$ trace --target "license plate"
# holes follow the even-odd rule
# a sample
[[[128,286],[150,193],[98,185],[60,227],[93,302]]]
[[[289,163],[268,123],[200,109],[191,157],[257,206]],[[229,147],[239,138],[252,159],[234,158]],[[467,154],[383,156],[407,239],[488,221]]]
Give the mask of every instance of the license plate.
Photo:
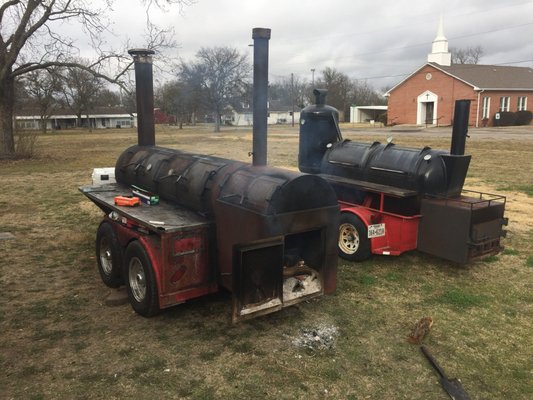
[[[382,223],[381,224],[377,224],[369,225],[368,228],[368,238],[372,238],[385,236],[385,225],[386,224]]]

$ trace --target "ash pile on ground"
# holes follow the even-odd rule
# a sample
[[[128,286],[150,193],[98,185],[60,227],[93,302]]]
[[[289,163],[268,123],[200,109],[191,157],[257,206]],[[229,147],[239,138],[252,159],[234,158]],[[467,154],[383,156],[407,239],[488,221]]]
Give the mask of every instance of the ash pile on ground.
[[[322,324],[318,326],[310,328],[302,328],[300,331],[299,336],[290,338],[292,339],[292,344],[296,346],[313,350],[323,350],[332,349],[335,347],[336,339],[338,336],[338,328],[333,325]]]

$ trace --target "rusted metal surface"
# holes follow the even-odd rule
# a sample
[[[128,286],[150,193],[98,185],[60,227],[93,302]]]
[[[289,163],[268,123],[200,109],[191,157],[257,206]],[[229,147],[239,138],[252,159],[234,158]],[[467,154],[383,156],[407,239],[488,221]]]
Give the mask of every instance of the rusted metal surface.
[[[421,213],[423,217],[420,222],[418,236],[418,250],[455,262],[463,264],[472,261],[481,257],[499,253],[502,249],[500,242],[501,237],[505,235],[503,227],[507,223],[504,214],[506,199],[502,196],[489,195],[483,193],[468,191],[465,195],[454,198],[435,197],[423,199],[421,205]]]
[[[111,185],[99,186],[87,186],[79,189],[83,193],[108,215],[113,211],[119,216],[126,218],[141,225],[148,230],[155,233],[170,232],[175,232],[187,227],[197,227],[212,223],[213,221],[198,214],[192,211],[175,205],[166,201],[162,201],[156,206],[149,206],[145,204],[141,204],[136,207],[123,207],[115,205],[114,201],[114,197],[118,195],[131,193],[131,189],[127,186],[116,184]]]
[[[175,229],[171,232],[160,232],[156,235],[148,235],[142,231],[144,224],[138,224],[125,218],[120,218],[116,220],[106,217],[107,222],[111,223],[123,248],[133,240],[138,240],[144,247],[150,259],[156,279],[157,290],[158,294],[159,308],[163,309],[190,299],[218,291],[217,277],[213,268],[213,254],[214,250],[212,238],[212,225],[206,224],[195,227],[184,225],[180,229]]]
[[[234,314],[235,320],[269,312],[313,296],[334,292],[336,285],[338,209],[336,194],[329,184],[321,177],[264,166],[255,166],[236,161],[155,147],[132,146],[117,159],[116,178],[120,185],[138,185],[177,205],[200,212],[216,222],[216,233],[217,263],[221,285],[234,293],[236,310]],[[309,269],[308,273],[282,278],[284,268],[292,267],[302,261]],[[257,261],[257,254],[261,254],[261,262]],[[277,244],[262,245],[273,241]]]

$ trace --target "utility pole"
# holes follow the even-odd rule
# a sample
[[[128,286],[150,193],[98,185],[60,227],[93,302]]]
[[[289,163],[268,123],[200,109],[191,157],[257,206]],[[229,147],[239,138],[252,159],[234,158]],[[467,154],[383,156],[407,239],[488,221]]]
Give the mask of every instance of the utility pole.
[[[315,68],[313,68],[311,69],[312,75],[312,88],[314,88],[314,78]]]
[[[292,112],[292,127],[294,127],[294,114],[295,110],[294,99],[294,75],[295,74],[291,73],[291,94]]]

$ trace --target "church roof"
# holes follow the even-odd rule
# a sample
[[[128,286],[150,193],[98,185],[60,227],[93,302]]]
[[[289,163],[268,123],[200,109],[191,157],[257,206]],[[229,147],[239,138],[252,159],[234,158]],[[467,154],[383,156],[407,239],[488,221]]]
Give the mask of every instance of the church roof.
[[[474,87],[474,89],[493,90],[533,90],[533,68],[525,67],[485,65],[473,64],[453,64],[449,66],[445,66],[434,63],[427,63],[430,65]]]
[[[439,70],[452,77],[472,86],[474,90],[533,90],[533,68],[527,67],[503,66],[471,64],[453,64],[449,66],[440,65],[436,63],[430,62],[423,65],[388,91],[385,95],[388,95],[422,69],[428,65]]]

